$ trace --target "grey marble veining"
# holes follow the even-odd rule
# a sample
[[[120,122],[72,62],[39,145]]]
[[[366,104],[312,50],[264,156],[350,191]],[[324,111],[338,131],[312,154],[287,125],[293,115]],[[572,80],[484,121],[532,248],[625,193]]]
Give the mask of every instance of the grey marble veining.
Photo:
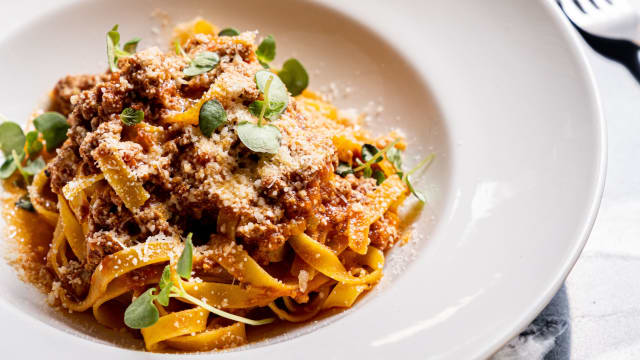
[[[570,352],[571,330],[570,314],[567,293],[564,285],[542,312],[520,335],[513,339],[493,356],[491,360],[508,360],[537,359],[554,360],[569,359]]]

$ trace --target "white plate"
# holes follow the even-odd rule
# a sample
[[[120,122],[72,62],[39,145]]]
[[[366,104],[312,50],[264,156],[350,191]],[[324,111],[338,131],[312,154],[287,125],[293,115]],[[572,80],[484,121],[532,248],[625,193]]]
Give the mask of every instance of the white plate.
[[[344,358],[417,358],[462,359],[487,357],[531,321],[555,293],[580,253],[596,216],[605,176],[605,131],[589,70],[568,26],[553,3],[524,0],[393,1],[383,2],[353,1],[295,2],[152,1],[106,0],[83,2],[70,0],[0,39],[0,77],[5,87],[0,108],[9,118],[24,121],[58,78],[68,73],[100,71],[105,68],[104,32],[118,22],[124,38],[142,34],[144,48],[161,38],[149,31],[159,23],[150,13],[156,8],[168,11],[173,20],[185,20],[199,14],[218,24],[273,33],[278,41],[278,63],[295,54],[311,71],[311,86],[317,90],[334,82],[339,89],[352,88],[350,96],[337,100],[338,105],[365,108],[370,100],[385,110],[369,124],[377,131],[399,126],[407,132],[413,155],[424,155],[434,149],[438,158],[419,185],[428,191],[430,205],[416,225],[417,242],[391,254],[384,283],[351,310],[275,339],[225,354],[225,358],[279,359],[293,355],[313,359]],[[73,321],[46,308],[43,295],[17,280],[14,273],[3,263],[0,267],[0,335],[4,344],[3,355],[18,355],[24,358],[51,356],[98,359],[172,358],[176,356],[145,354],[116,347],[109,341],[125,335],[83,328],[87,319]],[[10,7],[23,10],[4,16],[21,19],[39,3],[30,0]]]

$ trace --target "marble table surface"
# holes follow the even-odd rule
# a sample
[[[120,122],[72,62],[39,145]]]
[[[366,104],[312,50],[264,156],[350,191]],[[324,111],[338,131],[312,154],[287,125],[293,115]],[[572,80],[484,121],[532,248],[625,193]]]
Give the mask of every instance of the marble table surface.
[[[608,173],[600,212],[591,236],[580,258],[562,288],[546,309],[523,333],[494,355],[494,359],[532,360],[597,359],[640,359],[640,160],[640,85],[625,67],[600,55],[585,42],[581,41],[593,71],[601,98],[608,129]],[[3,1],[0,18],[7,33],[20,25],[11,14],[29,7],[33,18],[60,4],[56,1]],[[638,5],[640,10],[640,0],[631,0]],[[28,6],[37,3],[37,7]]]
[[[596,41],[587,35],[580,40],[594,74],[599,92],[608,129],[608,170],[602,205],[590,238],[579,259],[562,288],[550,304],[529,328],[495,355],[493,359],[538,359],[553,360],[576,359],[640,359],[640,158],[640,84],[624,66],[601,55],[596,50],[605,53],[620,45]],[[640,1],[631,1],[640,11]],[[634,49],[632,55],[637,62],[638,52]]]

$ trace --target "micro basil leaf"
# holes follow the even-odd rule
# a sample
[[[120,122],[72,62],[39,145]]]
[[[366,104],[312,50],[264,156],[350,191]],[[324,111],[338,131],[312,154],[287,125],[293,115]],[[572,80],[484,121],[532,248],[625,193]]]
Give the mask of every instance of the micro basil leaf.
[[[123,45],[123,49],[125,53],[131,54],[135,53],[137,49],[138,44],[141,40],[141,38],[137,37],[130,40]]]
[[[260,63],[264,64],[268,64],[269,62],[273,61],[276,55],[276,45],[274,37],[271,35],[266,36],[259,45],[256,51],[256,54]]]
[[[176,55],[182,56],[182,57],[186,59],[191,60],[186,53],[180,44],[181,43],[177,40],[175,40],[174,43],[174,48]]]
[[[31,158],[39,154],[43,150],[43,146],[42,142],[38,139],[39,133],[34,130],[26,134],[26,149],[29,156]]]
[[[431,154],[426,158],[416,165],[414,168],[407,172],[398,171],[397,174],[406,184],[411,192],[419,201],[424,203],[426,201],[424,194],[420,191],[414,188],[411,181],[411,175],[419,169],[430,164],[433,160],[435,158],[435,154]]]
[[[35,210],[31,201],[29,197],[29,195],[23,195],[23,196],[19,198],[17,202],[15,203],[16,207],[32,212],[36,211]]]
[[[213,99],[208,101],[203,104],[200,110],[199,117],[199,127],[201,131],[206,137],[210,137],[213,132],[221,126],[227,122],[227,114],[225,110],[218,100]]]
[[[269,104],[270,106],[265,110],[264,117],[270,120],[276,120],[280,115],[286,108],[286,104],[282,103],[278,103],[270,102]],[[251,114],[257,117],[259,117],[263,107],[265,103],[261,100],[257,100],[250,104],[248,108]]]
[[[120,58],[129,56],[136,52],[138,43],[142,40],[139,38],[134,38],[125,43],[123,48],[120,48],[120,35],[118,31],[118,25],[116,24],[107,34],[106,38],[107,48],[107,58],[110,70],[114,72],[118,70],[118,59]]]
[[[70,127],[65,116],[56,112],[46,112],[34,119],[34,125],[37,130],[42,133],[46,144],[46,150],[49,152],[61,145],[67,138],[67,131]]]
[[[307,87],[309,83],[309,77],[307,72],[301,63],[297,59],[291,58],[284,62],[282,69],[278,73],[279,76],[292,96],[296,96],[302,93]]]
[[[40,172],[46,165],[42,157],[39,157],[34,160],[29,160],[26,165],[22,167],[22,170],[25,174],[30,175],[34,175]]]
[[[0,148],[4,154],[6,159],[14,150],[19,153],[23,151],[26,139],[21,127],[17,124],[9,121],[6,121],[0,124]]]
[[[183,251],[178,260],[177,267],[177,273],[183,278],[188,280],[191,276],[192,268],[193,250],[192,237],[192,233],[189,233],[186,238],[184,247]]]
[[[352,166],[346,163],[340,162],[336,170],[336,173],[341,176],[344,177],[349,174],[353,174],[354,172]]]
[[[172,282],[168,282],[165,287],[161,287],[161,289],[156,299],[162,306],[167,306],[169,303],[169,299],[171,291],[173,284]]]
[[[236,128],[238,136],[244,145],[252,151],[262,153],[276,154],[279,150],[281,139],[281,134],[278,128],[272,125],[267,125],[259,126],[256,124],[244,121],[240,123]]]
[[[220,60],[218,53],[208,51],[204,51],[197,54],[191,62],[189,66],[184,69],[183,72],[186,76],[196,76],[210,71],[214,69],[218,64]]]
[[[134,329],[140,329],[148,327],[156,323],[159,318],[159,313],[156,307],[153,303],[155,296],[153,293],[155,289],[154,288],[150,288],[133,301],[127,308],[124,314],[124,321],[127,326]]]
[[[365,163],[372,159],[380,150],[376,147],[374,145],[368,144],[364,144],[362,147],[361,151],[362,155],[362,158]],[[374,162],[375,163],[382,161],[383,157],[379,156]]]
[[[168,286],[168,284],[172,283],[171,280],[171,274],[170,265],[167,265],[163,270],[163,272],[158,285],[162,289]]]
[[[421,202],[423,203],[426,201],[425,198],[424,194],[420,191],[414,188],[411,182],[410,176],[406,176],[408,177],[405,177],[405,182],[407,185],[412,194]]]
[[[387,158],[394,166],[397,171],[402,171],[402,154],[400,150],[394,147],[393,147],[388,150],[386,154]]]
[[[383,183],[386,179],[385,173],[379,170],[376,170],[373,174],[373,178],[377,179],[376,180],[376,184],[379,185]]]
[[[233,28],[225,28],[218,33],[218,36],[235,36],[240,35],[240,33],[237,29]]]
[[[372,176],[372,170],[370,166],[368,166],[363,169],[363,177],[367,178],[371,178]]]
[[[107,34],[106,38],[107,48],[107,58],[109,66],[111,71],[114,72],[118,70],[117,64],[116,49],[119,45],[120,35],[118,31],[118,25],[116,24]]]
[[[0,167],[0,179],[6,179],[10,177],[15,171],[17,168],[17,166],[12,156],[11,155],[7,157],[6,157],[4,161]]]
[[[123,123],[128,126],[132,126],[137,124],[144,120],[144,112],[141,110],[137,110],[130,107],[124,109],[120,115],[120,118]]]
[[[258,88],[262,93],[265,93],[266,85],[270,78],[272,79],[269,89],[269,95],[267,111],[265,113],[265,117],[271,120],[275,120],[279,117],[281,113],[285,111],[289,101],[289,96],[286,87],[279,77],[274,75],[273,73],[267,70],[259,70],[255,76],[255,81]],[[258,100],[256,105],[250,106],[249,109],[254,115],[259,116],[255,113],[257,109],[262,109],[262,103],[264,102]],[[261,111],[257,111],[258,115]]]

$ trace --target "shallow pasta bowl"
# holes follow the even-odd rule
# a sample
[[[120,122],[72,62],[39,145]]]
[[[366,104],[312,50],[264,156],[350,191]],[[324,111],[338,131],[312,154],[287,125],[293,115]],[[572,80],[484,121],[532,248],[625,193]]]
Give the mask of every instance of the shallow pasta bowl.
[[[435,151],[436,160],[417,185],[427,192],[428,204],[415,220],[415,234],[409,245],[391,251],[383,282],[352,309],[226,353],[222,357],[273,359],[298,355],[313,359],[352,357],[465,359],[488,357],[532,320],[556,292],[581,252],[595,218],[604,181],[605,165],[605,130],[589,70],[566,21],[551,2],[525,0],[392,2],[371,4],[365,1],[273,2],[246,1],[232,4],[220,1],[63,1],[55,5],[30,0],[9,6],[18,11],[3,14],[10,23],[22,23],[0,37],[0,77],[9,89],[0,100],[0,111],[15,121],[25,121],[58,79],[68,73],[99,72],[106,68],[103,34],[118,22],[125,37],[142,36],[141,48],[157,44],[168,48],[159,10],[165,11],[172,21],[184,21],[200,15],[221,26],[260,30],[264,34],[274,34],[278,42],[278,62],[295,55],[310,71],[312,88],[334,94],[336,105],[364,110],[370,115],[368,126],[376,133],[399,127],[406,133],[411,151],[408,163]],[[28,358],[48,355],[52,348],[60,358],[90,356],[94,359],[139,358],[144,354],[128,349],[137,343],[125,334],[105,331],[83,316],[67,317],[46,307],[45,296],[18,280],[13,270],[3,262],[0,266],[0,332],[9,353]],[[148,355],[155,358],[178,358],[174,355]]]

